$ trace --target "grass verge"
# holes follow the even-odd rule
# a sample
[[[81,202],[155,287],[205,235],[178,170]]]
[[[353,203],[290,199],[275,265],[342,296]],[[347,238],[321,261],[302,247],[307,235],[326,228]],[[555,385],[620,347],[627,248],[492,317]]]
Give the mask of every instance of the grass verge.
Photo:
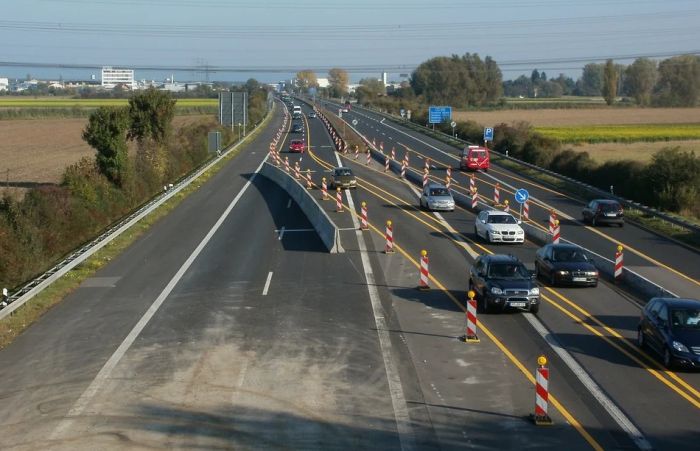
[[[220,170],[232,159],[251,144],[263,130],[272,117],[270,112],[260,125],[247,137],[247,141],[234,150],[174,196],[162,204],[158,208],[118,236],[105,246],[66,274],[47,287],[7,317],[0,321],[0,349],[4,349],[18,336],[51,308],[60,302],[79,287],[83,281],[92,276],[99,270],[131,245],[153,225],[179,205],[185,198],[198,189]]]
[[[700,139],[700,124],[642,124],[640,125],[600,125],[553,127],[535,127],[536,131],[547,137],[559,140],[563,143],[592,143],[611,142],[624,143],[681,140],[693,140]]]

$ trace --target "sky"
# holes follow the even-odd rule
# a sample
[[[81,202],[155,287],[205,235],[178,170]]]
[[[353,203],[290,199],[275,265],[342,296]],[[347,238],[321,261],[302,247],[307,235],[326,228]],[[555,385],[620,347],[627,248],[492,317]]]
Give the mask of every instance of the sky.
[[[368,0],[63,0],[0,0],[0,77],[23,78],[28,74],[41,78],[88,79],[104,65],[135,68],[135,78],[162,80],[174,73],[176,81],[243,81],[252,77],[264,83],[290,79],[297,70],[311,69],[324,78],[331,66],[349,69],[352,83],[366,76],[379,76],[382,71],[388,72],[390,80],[399,81],[420,63],[434,56],[470,53],[493,57],[502,69],[504,79],[512,79],[537,69],[552,77],[562,73],[577,79],[584,64],[612,58],[624,65],[640,55],[661,58],[684,53],[700,53],[700,2],[695,0]]]

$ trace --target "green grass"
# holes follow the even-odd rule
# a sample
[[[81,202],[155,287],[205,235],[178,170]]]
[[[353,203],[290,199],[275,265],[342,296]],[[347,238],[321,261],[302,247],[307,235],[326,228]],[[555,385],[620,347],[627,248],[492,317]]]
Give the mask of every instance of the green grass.
[[[639,125],[597,125],[554,127],[535,127],[536,131],[548,137],[559,140],[564,143],[588,143],[619,142],[624,143],[680,140],[695,140],[700,139],[700,124],[641,124]]]
[[[77,289],[84,280],[91,277],[100,269],[135,242],[138,238],[148,231],[152,225],[168,214],[182,202],[185,198],[198,189],[233,158],[250,145],[265,127],[273,114],[268,114],[261,124],[247,137],[248,141],[230,153],[196,180],[165,202],[154,211],[142,219],[73,269],[43,290],[16,310],[9,316],[0,321],[0,349],[4,348],[52,307],[60,302],[68,295]]]

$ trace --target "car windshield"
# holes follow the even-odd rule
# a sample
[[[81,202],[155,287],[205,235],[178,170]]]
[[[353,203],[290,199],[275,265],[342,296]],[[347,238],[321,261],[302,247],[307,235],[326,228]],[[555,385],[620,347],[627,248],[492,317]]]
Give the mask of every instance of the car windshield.
[[[449,191],[445,188],[433,188],[431,189],[430,190],[430,195],[433,196],[449,196]]]
[[[470,153],[470,157],[473,158],[481,159],[485,158],[485,152],[483,151],[473,151]]]
[[[302,143],[302,141],[295,140],[290,144],[295,145],[301,145]]]
[[[619,205],[612,203],[601,203],[600,205],[599,203],[600,209],[601,211],[606,212],[616,212],[620,209]]]
[[[521,263],[497,263],[489,265],[488,277],[492,278],[507,279],[524,279],[529,278],[530,275],[526,268]]]
[[[581,251],[577,249],[559,249],[554,251],[552,260],[558,262],[585,262],[589,260],[585,254]]]
[[[352,171],[349,169],[336,169],[336,175],[341,176],[350,176],[352,175]]]
[[[677,309],[671,310],[671,315],[672,323],[673,327],[677,327],[691,329],[700,330],[700,309],[695,309],[689,308],[687,309]]]
[[[487,222],[491,224],[515,224],[517,223],[515,219],[510,215],[505,214],[507,215],[490,215],[488,216],[488,220]]]

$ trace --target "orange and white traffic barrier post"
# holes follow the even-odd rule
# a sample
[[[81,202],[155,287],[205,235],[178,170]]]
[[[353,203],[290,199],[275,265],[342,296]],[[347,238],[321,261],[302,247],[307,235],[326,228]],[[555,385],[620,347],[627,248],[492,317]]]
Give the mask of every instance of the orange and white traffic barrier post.
[[[372,140],[372,146],[376,148],[376,142],[374,137]]]
[[[386,254],[393,253],[394,253],[393,244],[393,225],[391,220],[386,221],[386,231],[385,235],[386,239],[385,252]]]
[[[509,213],[510,211],[509,200],[505,200],[504,203],[504,212]]]
[[[290,168],[289,157],[287,156],[285,156],[285,162],[284,160],[285,165],[285,169],[287,173],[290,173]]]
[[[337,191],[336,202],[337,200],[336,211],[339,212],[343,212],[343,208],[342,197],[341,188],[339,187],[337,187]]]
[[[369,166],[371,162],[371,150],[369,149],[367,149],[366,165],[368,165]]]
[[[477,335],[477,302],[475,298],[475,291],[472,290],[468,291],[468,296],[466,318],[467,322],[466,329],[466,333],[464,339],[465,342],[470,343],[476,343],[480,342],[480,341]]]
[[[354,158],[356,161],[359,157],[359,147],[360,146],[356,145],[354,147],[355,153]]]
[[[555,222],[557,218],[557,216],[554,210],[550,210],[549,221],[549,230],[550,234],[553,234],[555,225]]]
[[[346,141],[344,141],[343,144],[343,153],[346,154],[348,153],[348,145]]]
[[[450,189],[451,181],[451,168],[449,167],[447,167],[446,172],[446,181],[445,185],[448,190]]]
[[[382,140],[379,145],[379,148],[382,153],[383,153],[384,149],[384,145]]]
[[[430,159],[426,157],[424,167],[426,171],[429,171],[430,167]]]
[[[526,200],[523,204],[523,218],[526,220],[530,219],[529,218],[529,201]]]
[[[418,288],[420,290],[429,290],[429,277],[428,256],[426,250],[421,250],[420,272],[420,276]]]
[[[428,183],[429,173],[427,168],[424,169],[424,170],[422,186],[425,188],[426,187]]]
[[[473,192],[476,188],[475,180],[475,176],[473,173],[470,177],[470,191]]]
[[[369,230],[368,222],[368,218],[366,202],[363,201],[361,204],[361,224],[360,229],[363,230]]]
[[[388,155],[387,155],[385,159],[385,165],[384,172],[388,172],[389,171],[390,159]]]
[[[392,146],[391,153],[391,158],[392,160],[396,160],[395,148],[393,147]]]
[[[476,210],[478,205],[478,194],[477,189],[478,188],[474,187],[471,192],[472,192],[471,208],[474,210]]]
[[[537,360],[538,366],[536,370],[536,387],[535,411],[532,417],[533,420],[536,425],[552,425],[553,423],[551,419],[548,415],[548,392],[549,371],[547,367],[546,368],[547,361],[546,357],[542,355]]]
[[[300,180],[301,176],[301,171],[299,161],[296,161],[295,164],[295,178],[298,180]]]
[[[324,176],[322,179],[322,200],[328,200],[328,195],[326,178]]]
[[[552,235],[552,243],[555,244],[559,244],[561,236],[560,229],[560,224],[559,220],[555,220],[555,223]]]
[[[402,162],[400,177],[401,175],[401,178],[405,178],[406,176],[406,174],[407,162],[405,158]]]
[[[622,280],[624,263],[623,248],[621,245],[617,245],[615,256],[614,275],[614,280],[616,283]]]
[[[494,187],[494,192],[493,197],[494,205],[500,205],[500,184],[498,183],[496,183]]]
[[[311,170],[309,169],[307,169],[306,177],[307,183],[307,189],[310,190],[312,189],[313,184],[311,174]]]

